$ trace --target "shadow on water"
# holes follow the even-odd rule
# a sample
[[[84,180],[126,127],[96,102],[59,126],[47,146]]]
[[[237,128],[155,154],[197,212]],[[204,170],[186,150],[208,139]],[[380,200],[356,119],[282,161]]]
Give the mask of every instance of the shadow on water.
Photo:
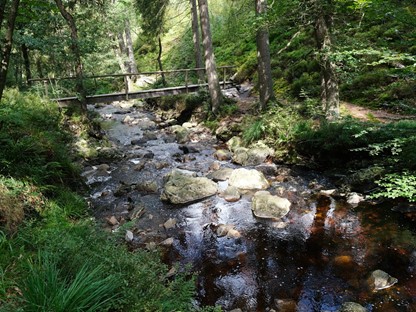
[[[317,176],[310,173],[293,170],[286,170],[291,173],[281,182],[268,175],[272,185],[269,191],[290,199],[292,203],[291,211],[279,222],[257,220],[251,213],[251,192],[244,195],[238,202],[230,203],[219,197],[215,196],[198,203],[177,207],[163,203],[159,199],[159,193],[163,185],[163,176],[173,168],[192,170],[198,175],[206,175],[213,160],[212,137],[205,143],[201,140],[190,147],[199,150],[192,157],[186,156],[166,129],[157,129],[150,115],[130,108],[125,110],[108,107],[101,109],[101,114],[118,125],[108,133],[125,156],[108,164],[102,178],[97,168],[89,168],[86,175],[91,183],[92,189],[91,201],[99,217],[115,215],[121,218],[136,206],[143,207],[144,214],[135,224],[133,230],[137,246],[148,246],[149,241],[157,245],[167,238],[173,238],[173,243],[163,248],[165,262],[170,265],[179,264],[183,266],[190,265],[197,276],[198,301],[200,305],[221,305],[225,311],[239,308],[245,311],[337,311],[342,303],[349,301],[358,302],[369,311],[416,311],[416,235],[414,215],[393,211],[392,206],[386,203],[380,205],[364,202],[355,207],[347,204],[343,198],[329,197],[307,187],[310,181]],[[398,279],[398,283],[387,289],[373,291],[367,281],[373,270],[382,270]],[[137,187],[142,181],[156,183],[156,192],[144,193]],[[217,229],[222,225],[231,225],[235,230],[234,235],[222,235]],[[160,226],[170,217],[177,222],[171,229]],[[154,132],[151,139],[143,140],[144,132],[143,125]],[[136,120],[141,128],[125,121],[127,115]],[[131,146],[132,140],[142,140],[142,145]],[[221,162],[222,166],[236,168],[232,163]],[[226,187],[227,182],[222,182],[221,188]]]

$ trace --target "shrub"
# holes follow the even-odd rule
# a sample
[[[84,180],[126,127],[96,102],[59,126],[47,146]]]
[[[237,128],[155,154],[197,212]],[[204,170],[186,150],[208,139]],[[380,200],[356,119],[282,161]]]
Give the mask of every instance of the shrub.
[[[391,199],[402,198],[409,200],[411,202],[416,202],[416,176],[408,172],[404,172],[400,173],[394,173],[385,175],[384,177],[376,182],[381,189],[380,189],[372,194],[372,198],[378,198],[382,197]]]

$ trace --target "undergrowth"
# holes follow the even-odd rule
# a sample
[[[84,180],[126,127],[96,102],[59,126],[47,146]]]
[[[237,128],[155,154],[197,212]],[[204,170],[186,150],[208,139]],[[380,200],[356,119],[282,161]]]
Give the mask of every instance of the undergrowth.
[[[90,216],[87,203],[82,196],[74,192],[74,186],[79,178],[69,151],[70,136],[64,125],[72,125],[80,121],[61,122],[65,119],[54,103],[44,101],[32,94],[21,95],[17,90],[7,90],[0,106],[0,161],[1,165],[0,174],[0,311],[190,311],[195,288],[194,276],[179,272],[175,277],[166,278],[168,268],[161,262],[159,253],[141,250],[129,251],[119,236],[104,232]]]

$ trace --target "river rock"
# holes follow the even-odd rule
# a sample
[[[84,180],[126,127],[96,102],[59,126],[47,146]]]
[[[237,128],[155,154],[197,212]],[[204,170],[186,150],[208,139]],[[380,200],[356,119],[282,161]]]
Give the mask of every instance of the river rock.
[[[189,129],[186,128],[181,126],[176,125],[171,127],[176,137],[176,139],[179,144],[183,144],[189,141],[189,137],[190,133]]]
[[[239,147],[234,150],[234,154],[232,158],[233,162],[244,166],[254,166],[262,164],[268,157],[274,155],[274,150],[270,148],[266,147],[262,147],[258,147],[250,148]]]
[[[158,190],[158,186],[156,181],[145,181],[141,183],[138,183],[136,186],[136,190],[138,190],[140,192],[152,193],[156,193]]]
[[[221,193],[221,197],[222,197],[228,202],[236,202],[241,199],[241,194],[238,188],[233,186],[228,186],[226,190],[225,191]]]
[[[167,220],[163,225],[166,230],[167,230],[171,229],[175,227],[177,223],[177,220],[173,218],[171,218]]]
[[[252,201],[252,209],[255,216],[259,218],[272,219],[279,219],[285,216],[289,212],[291,204],[289,200],[285,198],[282,198],[278,196],[272,196],[269,192],[265,191],[259,191],[254,194]]]
[[[236,137],[232,137],[226,144],[228,148],[231,152],[234,152],[236,148],[238,148],[242,146],[243,144],[242,139],[240,137],[234,136]]]
[[[207,178],[212,179],[212,180],[217,182],[220,181],[225,181],[229,179],[231,175],[234,170],[231,168],[224,168],[216,171],[212,172],[207,175]]]
[[[297,311],[297,304],[295,300],[289,299],[275,299],[275,303],[274,301],[277,310],[275,311],[282,312],[293,312]]]
[[[134,238],[134,235],[132,231],[128,230],[127,229],[125,236],[126,243],[127,242],[132,242]]]
[[[392,286],[398,282],[398,279],[391,276],[387,273],[381,270],[376,270],[371,273],[370,279],[369,277],[368,282],[371,288],[375,291],[384,289],[388,288]]]
[[[170,202],[174,204],[183,204],[200,200],[214,195],[218,192],[217,184],[211,180],[207,178],[203,177],[195,177],[178,170],[174,170],[165,177],[167,181],[165,184],[164,189],[161,195],[161,200]]]
[[[236,187],[240,189],[250,190],[255,189],[266,189],[269,187],[269,183],[262,173],[258,171],[253,169],[252,170],[241,168],[233,171],[230,176],[229,181],[229,185]]]
[[[353,192],[354,193],[350,193],[347,198],[347,203],[351,205],[357,205],[361,202],[365,200],[364,196],[360,195],[360,194]]]
[[[344,302],[341,307],[338,311],[339,312],[367,312],[367,309],[360,305],[360,304],[353,302]]]
[[[214,154],[214,158],[215,158],[220,161],[226,161],[231,160],[232,155],[228,151],[221,149],[219,150],[217,150]]]

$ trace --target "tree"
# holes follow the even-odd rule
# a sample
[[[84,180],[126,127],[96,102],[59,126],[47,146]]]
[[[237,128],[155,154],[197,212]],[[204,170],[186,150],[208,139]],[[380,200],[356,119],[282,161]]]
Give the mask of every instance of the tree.
[[[4,40],[4,44],[1,50],[0,69],[0,102],[2,97],[2,96],[6,83],[7,73],[9,65],[11,51],[13,43],[13,35],[15,26],[15,22],[18,11],[20,0],[13,0],[11,4],[10,9],[8,16],[6,31]]]
[[[326,115],[328,120],[334,120],[339,118],[339,89],[335,63],[332,61],[330,53],[332,48],[331,29],[334,9],[332,0],[313,0],[314,22],[314,32],[319,55],[319,63],[321,70],[321,99],[322,107]]]
[[[165,15],[169,0],[156,0],[150,2],[146,0],[136,0],[137,7],[142,17],[142,28],[145,35],[150,38],[157,38],[159,50],[157,60],[158,66],[160,71],[163,72],[163,65],[161,60],[163,49],[161,37],[164,32]],[[166,85],[165,75],[162,72],[162,81],[163,85]]]
[[[77,91],[80,97],[81,107],[84,112],[88,111],[87,110],[86,101],[86,92],[83,83],[83,67],[81,57],[81,53],[78,42],[78,32],[75,21],[73,17],[66,9],[62,1],[63,0],[54,0],[61,14],[66,21],[70,29],[71,35],[71,44],[70,46],[75,59],[76,86]]]
[[[195,64],[196,68],[202,68],[203,66],[201,50],[200,33],[199,31],[198,12],[196,0],[190,0],[191,8],[192,31],[193,35],[194,50],[195,58]],[[204,75],[203,71],[198,71],[198,76],[199,80],[204,81]]]
[[[211,109],[212,113],[216,114],[223,100],[216,68],[215,56],[214,54],[212,40],[209,17],[208,5],[207,0],[198,0],[199,10],[200,16],[201,30],[203,41],[205,61],[205,67],[208,80],[208,86],[211,99]]]
[[[264,110],[269,102],[269,101],[274,99],[273,83],[272,79],[271,66],[271,62],[269,42],[269,34],[267,26],[263,25],[263,21],[260,19],[266,14],[267,6],[267,0],[255,0],[256,14],[260,21],[260,25],[256,32],[257,53],[258,65],[259,95],[260,95],[260,110]]]

